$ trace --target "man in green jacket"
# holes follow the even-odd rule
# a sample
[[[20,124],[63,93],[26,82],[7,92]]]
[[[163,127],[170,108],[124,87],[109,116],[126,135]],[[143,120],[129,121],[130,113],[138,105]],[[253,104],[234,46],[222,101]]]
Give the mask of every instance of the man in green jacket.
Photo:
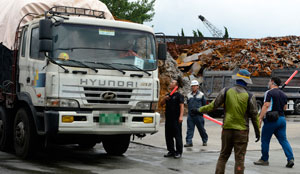
[[[237,74],[232,76],[232,79],[236,80],[236,84],[230,88],[223,88],[214,101],[209,104],[205,106],[200,107],[198,110],[194,110],[194,112],[198,112],[205,113],[209,112],[219,107],[224,103],[225,115],[223,122],[223,127],[221,139],[222,139],[222,146],[215,173],[218,174],[224,174],[227,161],[231,154],[233,147],[235,154],[235,174],[244,174],[244,160],[246,152],[248,142],[249,126],[249,118],[251,119],[254,127],[255,133],[257,139],[256,142],[260,140],[260,135],[258,121],[258,113],[257,109],[256,100],[254,96],[247,91],[247,84],[252,84],[252,80],[250,78],[250,72],[242,68]]]

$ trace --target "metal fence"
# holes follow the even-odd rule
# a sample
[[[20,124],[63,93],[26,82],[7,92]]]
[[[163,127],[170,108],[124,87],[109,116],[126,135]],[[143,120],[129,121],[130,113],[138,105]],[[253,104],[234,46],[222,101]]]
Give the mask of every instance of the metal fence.
[[[175,43],[180,45],[187,44],[191,44],[205,40],[225,40],[224,38],[212,37],[199,37],[183,36],[163,36],[157,35],[156,38],[158,42],[163,42],[165,38],[166,43],[167,42],[175,42]]]

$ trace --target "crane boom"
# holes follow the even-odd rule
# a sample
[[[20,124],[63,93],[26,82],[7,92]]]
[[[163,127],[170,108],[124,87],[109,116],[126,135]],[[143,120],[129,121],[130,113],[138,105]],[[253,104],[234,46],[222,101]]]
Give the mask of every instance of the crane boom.
[[[203,22],[205,26],[209,31],[212,35],[212,36],[217,37],[223,37],[223,35],[222,31],[218,29],[203,16],[201,15],[199,15],[199,19]]]

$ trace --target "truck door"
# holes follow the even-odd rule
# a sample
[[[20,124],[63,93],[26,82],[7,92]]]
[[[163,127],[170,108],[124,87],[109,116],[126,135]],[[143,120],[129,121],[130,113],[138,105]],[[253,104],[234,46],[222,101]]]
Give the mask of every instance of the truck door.
[[[30,94],[33,104],[37,106],[43,106],[44,102],[45,86],[45,80],[46,75],[44,66],[45,67],[46,63],[45,56],[39,52],[39,30],[38,25],[34,25],[23,30],[23,37],[21,46],[21,50],[19,63],[20,73],[19,79],[21,88],[21,92],[25,92]]]

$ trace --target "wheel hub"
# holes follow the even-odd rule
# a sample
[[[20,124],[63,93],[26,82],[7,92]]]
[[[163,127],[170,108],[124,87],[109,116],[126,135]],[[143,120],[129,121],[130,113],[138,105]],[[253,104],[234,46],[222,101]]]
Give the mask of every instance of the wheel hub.
[[[16,141],[19,145],[23,145],[24,143],[25,135],[26,131],[25,133],[25,127],[23,122],[19,122],[16,127],[16,133],[15,131],[16,135]]]

